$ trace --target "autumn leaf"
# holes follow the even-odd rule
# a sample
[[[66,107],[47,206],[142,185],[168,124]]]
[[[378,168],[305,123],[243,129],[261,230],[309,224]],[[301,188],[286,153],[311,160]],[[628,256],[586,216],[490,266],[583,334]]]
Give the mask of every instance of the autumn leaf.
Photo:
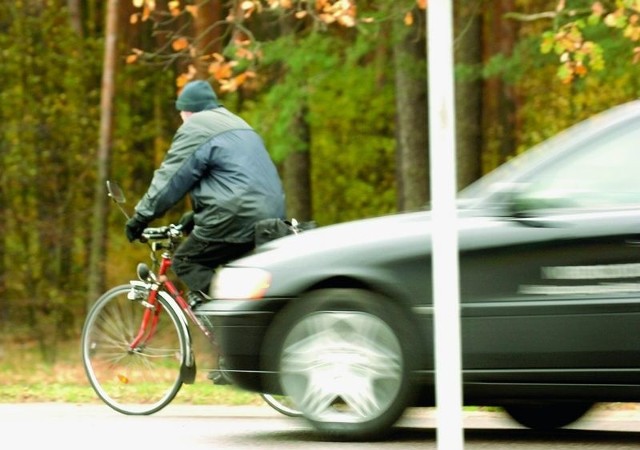
[[[130,24],[132,24],[132,25],[137,23],[139,19],[139,15],[136,13],[133,14],[132,13],[129,19]]]
[[[170,11],[171,15],[175,17],[179,15],[181,11],[180,10],[180,2],[178,1],[169,1],[168,3],[168,7]]]
[[[248,0],[241,2],[240,9],[245,12],[244,13],[243,17],[246,19],[250,18],[255,12],[259,12],[261,11],[261,7],[260,3],[254,1]]]
[[[208,72],[213,76],[215,80],[221,80],[230,78],[232,75],[232,65],[228,63],[224,63],[217,61],[210,64],[208,68]]]
[[[176,86],[177,86],[180,91],[182,87],[184,87],[189,80],[186,74],[182,73],[176,79]]]
[[[176,82],[176,86],[178,87],[178,91],[180,91],[185,84],[194,79],[197,71],[193,65],[189,65],[187,73],[182,73],[177,77]]]
[[[220,83],[220,90],[223,92],[234,92],[236,91],[238,86],[237,86],[233,80],[222,80]]]
[[[404,19],[404,24],[407,26],[412,26],[414,22],[414,20],[412,12],[411,13],[410,11],[406,13]]]
[[[219,80],[220,86],[220,90],[223,92],[234,92],[250,78],[254,78],[255,73],[251,71],[245,71],[232,78],[225,79]]]
[[[183,50],[189,46],[189,44],[188,40],[184,37],[179,37],[172,42],[172,47],[174,51],[178,52],[182,50]]]
[[[244,84],[244,83],[248,77],[247,73],[245,72],[244,72],[235,77],[235,82],[236,86],[240,86],[240,85]]]
[[[417,7],[423,10],[425,10],[427,7],[427,0],[416,0]]]
[[[255,58],[255,53],[250,50],[246,48],[241,47],[237,49],[235,53],[237,58],[249,60],[254,60]]]
[[[329,24],[330,24],[336,21],[336,19],[333,15],[329,14],[320,14],[319,17],[324,23]]]
[[[330,7],[330,5],[329,0],[316,0],[316,9],[317,11],[321,11],[326,9]]]
[[[131,54],[127,56],[126,60],[125,60],[127,64],[131,64],[135,63],[144,52],[142,50],[135,48],[133,48]]]
[[[348,15],[342,15],[338,17],[338,23],[346,27],[351,27],[355,26],[355,19],[352,17]]]
[[[195,19],[198,15],[198,6],[196,5],[189,5],[185,6],[186,11],[189,12]]]

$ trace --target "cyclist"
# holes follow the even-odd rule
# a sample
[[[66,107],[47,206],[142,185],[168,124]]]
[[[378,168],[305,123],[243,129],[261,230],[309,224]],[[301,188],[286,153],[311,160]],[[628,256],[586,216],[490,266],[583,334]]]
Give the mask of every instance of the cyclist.
[[[227,110],[219,101],[210,84],[202,79],[186,84],[176,100],[176,106],[183,120],[161,165],[155,172],[148,189],[136,206],[134,215],[126,222],[125,233],[130,242],[138,238],[151,221],[160,217],[189,194],[193,211],[193,230],[177,249],[172,262],[173,271],[189,289],[187,296],[192,306],[204,300],[204,293],[208,292],[215,268],[251,250],[254,246],[254,224],[264,218],[284,218],[285,212],[284,192],[277,170],[257,132],[241,118]]]

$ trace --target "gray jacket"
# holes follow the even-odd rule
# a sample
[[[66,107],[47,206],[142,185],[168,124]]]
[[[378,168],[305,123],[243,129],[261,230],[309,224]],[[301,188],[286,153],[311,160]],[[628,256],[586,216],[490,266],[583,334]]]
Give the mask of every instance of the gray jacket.
[[[223,107],[195,113],[178,129],[162,164],[155,172],[149,188],[135,208],[136,214],[147,223],[163,215],[190,192],[194,213],[195,227],[193,231],[196,237],[204,240],[240,243],[253,241],[253,225],[259,220],[267,218],[284,218],[285,208],[283,188],[277,171],[260,137],[246,122]]]

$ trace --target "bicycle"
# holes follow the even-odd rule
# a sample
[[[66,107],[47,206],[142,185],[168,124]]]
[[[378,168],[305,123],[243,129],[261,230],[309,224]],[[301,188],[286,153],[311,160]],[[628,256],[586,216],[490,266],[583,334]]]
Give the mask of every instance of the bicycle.
[[[213,347],[217,347],[215,337],[193,312],[192,308],[166,274],[171,266],[172,255],[183,235],[183,224],[171,225],[145,229],[140,241],[149,244],[152,267],[140,262],[137,267],[138,279],[111,289],[98,298],[89,310],[82,330],[81,343],[82,358],[85,372],[92,387],[101,400],[114,410],[127,415],[149,415],[161,410],[173,400],[183,384],[194,384],[196,373],[196,363],[193,351],[189,323],[195,325],[205,336]],[[288,404],[285,397],[260,393],[265,402],[275,410],[287,416],[296,417],[302,414]],[[115,183],[107,181],[107,193],[128,219],[128,215],[122,206],[126,201],[120,187]]]

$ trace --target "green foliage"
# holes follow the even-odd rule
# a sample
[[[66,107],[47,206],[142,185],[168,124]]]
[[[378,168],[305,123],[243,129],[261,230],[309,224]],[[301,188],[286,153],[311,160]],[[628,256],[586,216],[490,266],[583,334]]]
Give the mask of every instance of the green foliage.
[[[587,65],[586,57],[590,58],[590,70],[583,76],[574,77],[574,67],[560,64],[557,53],[562,54],[563,46],[557,46],[557,29],[550,30],[548,22],[524,22],[518,24],[520,37],[515,44],[513,53],[509,55],[495,55],[484,65],[483,74],[487,79],[498,79],[507,85],[515,105],[515,117],[511,120],[512,128],[499,130],[496,123],[489,124],[485,133],[485,151],[483,159],[493,161],[490,168],[504,161],[496,153],[501,141],[508,134],[515,138],[516,145],[511,152],[512,156],[521,152],[577,122],[615,105],[637,98],[640,93],[638,79],[640,67],[632,59],[634,44],[600,20],[589,17],[574,23],[582,38],[593,43],[585,54],[576,54],[572,60]],[[590,1],[569,3],[572,8],[584,7],[589,11]],[[539,12],[544,9],[538,6],[536,10],[526,10],[530,13]]]
[[[36,7],[25,2],[18,2],[0,12],[0,23],[8,24],[0,37],[3,62],[0,66],[0,77],[3,81],[3,88],[0,92],[0,119],[4,125],[0,130],[0,162],[3,168],[2,189],[6,196],[0,200],[7,221],[3,231],[5,261],[10,274],[5,278],[6,298],[9,307],[23,305],[22,317],[36,330],[42,330],[39,341],[45,353],[61,334],[56,332],[73,325],[71,311],[84,286],[81,268],[87,258],[84,225],[89,219],[94,144],[97,140],[96,122],[98,117],[99,87],[94,81],[99,78],[99,66],[92,63],[99,54],[99,41],[89,38],[82,39],[69,28],[65,11],[48,2],[46,7]]]
[[[309,103],[311,93],[323,79],[332,78],[340,64],[340,58],[335,52],[340,42],[317,33],[313,33],[300,40],[292,35],[287,35],[265,45],[265,65],[269,74],[269,86],[265,86],[265,92],[261,97],[258,104],[248,108],[246,113],[256,128],[264,137],[266,143],[275,160],[280,162],[292,151],[307,151],[306,145],[292,129],[292,118],[299,114],[302,107]],[[276,80],[276,83],[271,84],[271,79]]]
[[[372,55],[377,44],[371,37],[360,36],[347,46],[344,39],[313,33],[301,39],[287,36],[265,46],[272,75],[279,78],[259,99],[249,105],[244,114],[263,136],[275,159],[280,162],[292,151],[311,151],[313,217],[318,223],[326,224],[390,212],[395,209],[395,175],[394,158],[395,142],[393,138],[395,106],[390,74],[380,70],[376,64],[364,63]],[[311,129],[311,149],[307,145],[292,127],[293,120],[302,110]]]
[[[100,95],[103,45],[101,36],[80,36],[71,29],[65,1],[51,1],[44,3],[16,2],[0,10],[0,76],[3,86],[0,92],[0,160],[3,172],[0,182],[0,208],[3,218],[0,256],[8,273],[0,275],[2,293],[10,322],[0,322],[0,328],[10,327],[12,333],[24,333],[39,340],[43,355],[55,360],[55,347],[58,340],[79,332],[84,311],[88,255],[100,116]],[[114,176],[128,188],[128,179],[146,182],[155,165],[155,146],[170,138],[175,128],[171,120],[178,119],[173,106],[173,77],[151,68],[122,67],[118,84],[116,102],[116,128],[114,136]],[[122,216],[114,217],[113,221],[120,236],[123,225]],[[132,199],[138,194],[132,189]]]
[[[579,82],[568,85],[557,83],[545,83],[539,78],[524,80],[519,85],[527,96],[527,102],[518,112],[518,117],[521,124],[518,153],[523,151],[566,128],[597,113],[614,106],[638,98],[640,86],[638,80],[640,68],[624,58],[619,58],[616,62],[612,62],[609,69],[612,73],[592,74]],[[550,66],[543,73],[553,80],[554,66]],[[539,114],[543,110],[546,114]]]
[[[395,211],[395,158],[394,121],[395,107],[392,86],[380,84],[370,67],[356,66],[345,68],[340,78],[328,80],[315,92],[323,101],[312,102],[310,117],[313,124],[319,124],[314,129],[312,168],[314,216],[319,223],[331,223],[378,215]]]

